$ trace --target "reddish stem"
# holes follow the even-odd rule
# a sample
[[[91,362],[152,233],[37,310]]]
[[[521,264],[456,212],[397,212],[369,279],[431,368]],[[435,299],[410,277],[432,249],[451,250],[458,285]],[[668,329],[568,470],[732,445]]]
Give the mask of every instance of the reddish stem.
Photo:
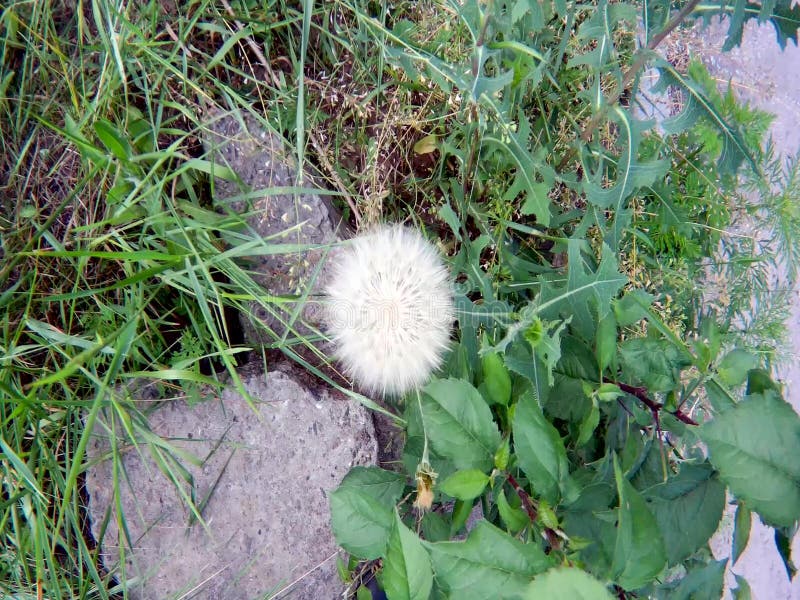
[[[652,413],[657,426],[659,422],[659,412],[663,409],[663,405],[653,400],[648,396],[646,388],[634,386],[614,381],[603,377],[603,381],[607,383],[612,383],[616,385],[623,391],[635,397],[643,403]],[[672,411],[667,411],[680,421],[686,424],[691,425],[698,426],[699,424],[679,409]]]

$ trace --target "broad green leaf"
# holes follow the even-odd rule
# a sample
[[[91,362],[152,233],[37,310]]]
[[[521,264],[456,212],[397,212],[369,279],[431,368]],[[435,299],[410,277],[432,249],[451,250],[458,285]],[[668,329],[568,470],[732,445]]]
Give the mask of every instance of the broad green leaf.
[[[423,389],[421,398],[422,410],[422,420],[431,445],[440,456],[451,459],[458,469],[476,469],[487,471],[492,468],[494,455],[501,441],[500,435],[488,405],[477,390],[466,381],[453,379],[439,379],[431,382]]]
[[[345,486],[337,488],[330,496],[332,530],[338,544],[351,554],[363,560],[369,560],[383,557],[393,524],[393,508],[385,505],[356,487]]]
[[[343,479],[339,487],[353,487],[388,507],[394,506],[401,496],[406,483],[405,476],[399,473],[375,467],[356,466],[351,469]]]
[[[481,495],[489,481],[489,476],[477,469],[470,469],[458,471],[442,482],[439,486],[440,491],[454,498],[462,500],[471,500]]]
[[[743,383],[747,378],[748,371],[757,367],[758,363],[758,359],[752,354],[744,350],[739,349],[735,349],[722,358],[717,368],[717,372],[721,381],[728,386],[734,387]]]
[[[613,488],[604,482],[589,485],[582,490],[576,501],[569,505],[562,518],[562,528],[570,538],[580,538],[590,542],[579,551],[581,560],[594,574],[603,575],[608,573],[612,564],[617,533],[615,525],[617,511],[610,508],[615,496]]]
[[[618,459],[614,456],[614,468],[619,500],[617,535],[611,572],[611,577],[625,590],[635,590],[651,582],[663,569],[667,563],[667,557],[662,536],[657,521],[650,512],[645,501],[625,478],[620,468]]]
[[[735,564],[746,548],[749,540],[752,521],[752,516],[751,512],[745,504],[740,501],[737,505],[735,516],[735,523],[732,542],[731,559],[731,565]]]
[[[739,499],[743,500],[767,522],[774,525],[790,525],[800,518],[800,454],[800,417],[775,391],[769,390],[764,394],[752,395],[699,428],[699,437],[708,447],[711,462],[720,472],[722,479]]]
[[[709,465],[695,465],[687,464],[682,466],[679,474],[670,478],[667,482],[651,487],[646,494],[650,511],[656,520],[663,537],[669,564],[675,564],[685,559],[706,544],[716,530],[723,513],[725,504],[725,487],[716,477]]]
[[[482,356],[483,381],[489,401],[493,404],[500,404],[504,406],[508,405],[511,395],[511,378],[500,354],[496,352],[490,352]]]
[[[428,154],[436,151],[438,147],[437,140],[437,136],[433,133],[422,138],[415,143],[412,150],[417,154]]]
[[[362,559],[373,559],[383,554],[392,525],[394,506],[402,494],[405,484],[405,477],[401,474],[374,467],[365,467],[359,466],[351,469],[330,497],[332,529],[338,543],[350,553]]]
[[[367,586],[361,585],[358,589],[356,593],[356,600],[373,600],[373,596],[372,592]]]
[[[648,309],[654,300],[653,296],[639,289],[635,289],[629,291],[623,296],[613,302],[614,313],[619,326],[624,327],[631,325],[640,321],[648,316]]]
[[[514,439],[514,445],[520,467],[529,479],[535,495],[543,497],[552,504],[556,504],[561,496],[560,486],[569,477],[569,467],[563,442],[558,432],[544,416],[531,393],[525,393],[516,406],[512,427]]]
[[[605,318],[599,320],[597,328],[595,343],[595,352],[597,359],[600,374],[602,374],[608,366],[612,366],[616,363],[617,341],[617,325],[613,310],[609,312]]]
[[[450,538],[450,526],[449,515],[432,512],[426,512],[421,519],[421,526],[424,539],[431,542],[446,541]]]
[[[541,575],[537,576],[528,588],[523,598],[529,600],[612,600],[612,596],[604,585],[583,570],[572,567],[559,567],[548,571]]]
[[[628,383],[643,384],[650,393],[671,391],[678,387],[680,369],[688,364],[677,347],[668,340],[646,337],[626,340],[620,345],[619,350],[621,364]]]
[[[713,561],[703,567],[691,570],[680,582],[678,586],[669,594],[669,600],[717,599],[722,597],[724,576],[727,560],[720,561]]]
[[[522,530],[530,524],[530,518],[526,512],[521,507],[512,507],[506,497],[504,490],[500,489],[496,499],[496,504],[501,518],[509,531],[514,534]]]
[[[591,438],[599,423],[600,415],[599,407],[595,401],[590,410],[580,425],[578,438],[576,443],[579,446],[586,444]]]
[[[453,509],[451,517],[450,530],[448,538],[451,538],[458,534],[466,524],[472,512],[474,501],[470,500],[471,501],[456,500]]]
[[[602,257],[595,271],[581,252],[581,240],[569,239],[568,244],[568,272],[566,287],[556,287],[547,281],[542,284],[542,291],[538,299],[538,311],[540,316],[545,319],[555,320],[560,314],[567,318],[572,317],[571,326],[588,341],[594,337],[598,320],[604,319],[611,311],[611,303],[618,292],[627,282],[627,277],[619,272],[616,256],[605,243],[602,248]]]
[[[132,153],[130,145],[127,140],[117,129],[112,123],[105,119],[98,119],[94,124],[95,133],[107,149],[117,158],[121,160],[126,160],[130,158]]]
[[[479,521],[465,541],[427,544],[432,561],[438,585],[452,598],[463,600],[485,600],[489,598],[506,598],[523,594],[532,578],[552,566],[552,562],[536,543],[523,543],[485,521]]]
[[[395,510],[394,524],[383,563],[383,586],[389,598],[393,600],[427,600],[430,595],[433,583],[433,576],[430,558],[419,537],[405,526]]]

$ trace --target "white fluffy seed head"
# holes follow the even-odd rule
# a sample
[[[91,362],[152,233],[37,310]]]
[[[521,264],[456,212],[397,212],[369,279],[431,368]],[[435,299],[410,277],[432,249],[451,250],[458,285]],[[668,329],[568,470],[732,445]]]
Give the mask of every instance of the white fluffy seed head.
[[[435,369],[439,367],[448,344],[454,314],[452,289],[448,272],[435,248],[415,230],[401,226],[385,226],[373,232],[354,238],[334,255],[330,281],[326,288],[328,332],[334,342],[338,358],[349,375],[360,385],[370,391],[391,395],[400,395],[425,383]]]

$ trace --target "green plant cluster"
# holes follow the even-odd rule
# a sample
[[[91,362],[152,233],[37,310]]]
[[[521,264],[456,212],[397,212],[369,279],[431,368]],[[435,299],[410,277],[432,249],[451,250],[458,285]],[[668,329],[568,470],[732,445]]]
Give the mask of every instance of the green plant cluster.
[[[721,95],[699,62],[682,72],[655,53],[656,46],[698,6],[691,2],[675,10],[667,3],[465,2],[447,4],[470,48],[469,60],[455,61],[421,38],[419,26],[400,20],[391,28],[359,14],[386,42],[386,59],[413,85],[431,85],[458,106],[458,116],[434,132],[441,155],[439,216],[455,241],[452,266],[457,278],[458,341],[445,368],[425,387],[399,404],[407,436],[401,464],[395,470],[355,467],[330,498],[336,540],[357,560],[382,560],[379,578],[390,598],[719,598],[727,561],[715,561],[707,544],[721,521],[729,493],[737,505],[731,564],[746,546],[752,512],[773,527],[789,578],[795,572],[786,547],[800,520],[800,473],[793,458],[800,449],[800,420],[768,373],[779,338],[759,334],[752,298],[769,303],[762,284],[771,259],[758,245],[732,242],[725,233],[735,216],[759,212],[739,194],[740,179],[775,182],[776,170],[762,144],[770,118],[737,105],[731,93]],[[636,105],[647,65],[658,71],[656,90],[680,95],[680,108],[653,125]],[[722,302],[701,287],[710,263],[730,289]],[[774,183],[762,201],[770,206],[786,195],[786,188]],[[743,6],[736,4],[730,40],[739,40]],[[760,324],[773,333],[782,315],[764,316]],[[641,48],[632,43],[637,21],[645,23]],[[763,8],[760,19],[773,18],[781,35],[782,16]],[[772,232],[778,237],[798,224],[790,218]],[[736,598],[750,597],[747,582],[740,578]]]

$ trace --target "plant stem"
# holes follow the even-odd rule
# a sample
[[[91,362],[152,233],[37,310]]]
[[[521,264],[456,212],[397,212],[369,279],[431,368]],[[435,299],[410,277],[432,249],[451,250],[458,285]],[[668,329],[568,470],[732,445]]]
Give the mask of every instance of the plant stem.
[[[658,423],[658,413],[662,410],[664,405],[652,400],[648,395],[646,388],[634,386],[614,381],[604,377],[603,381],[607,383],[612,383],[616,385],[623,391],[635,397],[639,400],[650,410]],[[698,426],[699,424],[679,409],[669,412],[679,420],[684,423],[691,425]]]

